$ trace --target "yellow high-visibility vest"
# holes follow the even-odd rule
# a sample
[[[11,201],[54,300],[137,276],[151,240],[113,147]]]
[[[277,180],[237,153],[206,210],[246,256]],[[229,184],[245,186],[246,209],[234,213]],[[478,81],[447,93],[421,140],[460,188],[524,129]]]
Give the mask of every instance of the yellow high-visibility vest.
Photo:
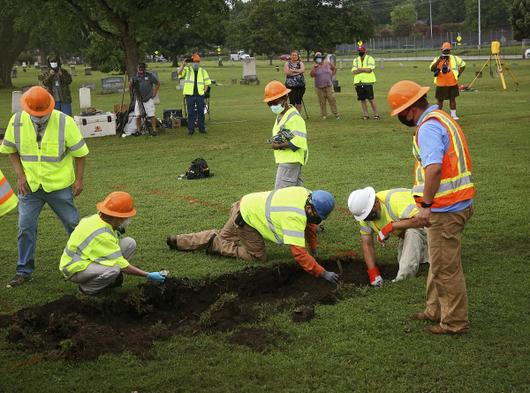
[[[379,219],[371,221],[360,221],[360,231],[362,235],[369,235],[374,232],[379,232],[383,227],[392,222],[397,222],[404,219],[408,219],[413,217],[418,213],[418,209],[414,200],[411,189],[400,188],[381,191],[376,194],[376,199],[379,200],[381,209]]]
[[[17,206],[18,202],[18,199],[16,195],[13,191],[7,179],[3,174],[0,169],[0,217],[6,214]]]
[[[82,157],[87,155],[89,151],[80,131],[72,118],[54,109],[49,119],[41,141],[37,139],[37,134],[29,114],[24,111],[16,113],[9,122],[0,152],[6,154],[18,153],[20,157],[29,186],[34,193],[42,186],[45,192],[56,191],[70,186],[75,180],[75,175],[73,165],[73,157]]]
[[[369,74],[364,72],[359,74],[353,75],[353,84],[372,84],[376,82],[376,77],[374,72],[375,66],[375,59],[371,56],[366,54],[363,58],[359,56],[353,60],[352,68],[351,70],[352,72],[360,68],[369,68],[373,70]]]
[[[240,210],[243,220],[249,225],[255,229],[267,240],[280,244],[286,244],[305,247],[305,230],[307,223],[305,208],[306,203],[311,191],[303,187],[287,187],[273,191],[253,193],[246,195],[241,199],[240,206]]]
[[[300,163],[302,166],[306,164],[308,156],[307,134],[305,122],[295,107],[291,107],[282,117],[277,116],[272,132],[273,137],[280,131],[282,127],[292,132],[294,136],[290,141],[294,146],[299,148],[295,151],[289,148],[278,150],[274,150],[275,161],[277,164],[284,163]]]
[[[194,95],[195,71],[191,66],[185,66],[179,75],[179,79],[180,78],[184,77],[184,84],[183,95]],[[203,68],[199,67],[197,74],[198,77],[197,82],[197,89],[200,96],[204,95],[206,86],[211,85],[211,80],[207,71]]]
[[[98,214],[96,214],[82,219],[70,236],[61,258],[59,268],[62,274],[67,278],[78,272],[83,271],[92,263],[98,263],[102,265],[109,266],[118,265],[122,270],[130,264],[123,256],[120,248],[118,236],[110,224],[102,220]]]

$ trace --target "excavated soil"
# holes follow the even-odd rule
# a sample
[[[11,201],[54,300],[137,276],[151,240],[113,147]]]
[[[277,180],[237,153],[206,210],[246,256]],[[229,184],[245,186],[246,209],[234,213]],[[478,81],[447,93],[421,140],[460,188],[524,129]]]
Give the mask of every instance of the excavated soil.
[[[266,352],[277,347],[277,342],[288,339],[287,333],[243,326],[265,320],[269,314],[284,311],[291,311],[293,321],[302,322],[312,319],[315,315],[314,304],[334,304],[346,297],[352,296],[359,292],[358,287],[369,285],[364,263],[347,253],[332,261],[326,261],[321,264],[328,270],[342,273],[343,284],[336,286],[308,275],[293,263],[264,268],[251,268],[204,281],[168,278],[163,286],[150,283],[139,285],[136,291],[94,298],[66,296],[50,303],[23,309],[6,318],[0,318],[2,325],[7,326],[7,339],[24,350],[40,353],[47,358],[60,358],[70,360],[92,360],[105,353],[119,353],[126,350],[144,359],[149,359],[153,341],[167,338],[174,335],[186,335],[229,330],[228,342],[246,346],[258,352]],[[386,279],[393,278],[397,271],[397,264],[380,267],[382,276]]]

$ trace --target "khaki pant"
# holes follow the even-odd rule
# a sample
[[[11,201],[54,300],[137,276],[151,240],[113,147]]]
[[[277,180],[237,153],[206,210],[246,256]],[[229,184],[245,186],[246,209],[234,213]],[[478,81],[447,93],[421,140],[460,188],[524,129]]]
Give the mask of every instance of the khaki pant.
[[[423,228],[410,228],[405,231],[403,238],[400,238],[398,246],[398,253],[397,257],[399,265],[399,270],[394,281],[400,281],[411,277],[415,277],[421,263],[428,263],[427,237],[426,232]]]
[[[248,261],[266,261],[266,253],[264,239],[258,231],[246,224],[240,227],[234,222],[238,215],[240,202],[237,202],[232,206],[229,219],[220,231],[214,229],[188,234],[176,235],[176,246],[178,250],[189,251],[203,249],[207,247],[211,238],[215,236],[213,240],[209,251],[220,255],[242,259]]]
[[[110,266],[106,266],[95,262],[88,265],[87,269],[86,269],[73,275],[70,279],[71,282],[77,283],[83,292],[91,295],[96,294],[108,286],[113,284],[116,280],[121,271],[120,267],[118,265]],[[121,239],[120,240],[120,247],[123,257],[127,260],[133,257],[136,247],[136,241],[130,237],[126,237]]]
[[[426,289],[426,306],[425,313],[429,318],[440,321],[440,326],[445,329],[456,332],[469,327],[467,293],[461,259],[461,237],[465,224],[473,214],[473,208],[469,207],[463,211],[455,213],[431,213],[431,225],[427,230],[430,266]]]
[[[330,87],[319,88],[315,88],[319,101],[320,106],[321,116],[327,116],[327,112],[326,101],[328,101],[332,112],[336,117],[338,114],[336,103],[336,99],[334,94],[333,87],[329,86]]]

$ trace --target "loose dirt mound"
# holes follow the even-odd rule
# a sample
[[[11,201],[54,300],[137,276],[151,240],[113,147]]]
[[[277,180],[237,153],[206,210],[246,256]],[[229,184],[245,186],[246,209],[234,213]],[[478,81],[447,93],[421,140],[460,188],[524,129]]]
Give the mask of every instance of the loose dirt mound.
[[[143,358],[149,358],[152,341],[178,334],[192,334],[211,331],[234,331],[228,340],[233,343],[244,344],[262,353],[273,346],[274,339],[285,336],[280,332],[265,332],[261,329],[238,328],[243,324],[258,322],[275,312],[312,306],[316,304],[334,304],[342,298],[355,292],[355,286],[369,285],[364,263],[349,255],[345,255],[336,260],[321,263],[326,269],[338,272],[342,270],[343,285],[338,288],[321,279],[314,278],[303,271],[294,263],[265,268],[252,268],[204,281],[169,278],[163,286],[148,283],[140,285],[137,291],[100,298],[78,298],[74,296],[65,296],[53,302],[21,310],[12,315],[8,325],[8,340],[28,350],[42,352],[45,356],[77,360],[95,359],[102,353],[117,353],[127,350]],[[384,279],[393,278],[398,270],[396,265],[380,267]],[[309,315],[305,320],[311,319],[314,315]]]

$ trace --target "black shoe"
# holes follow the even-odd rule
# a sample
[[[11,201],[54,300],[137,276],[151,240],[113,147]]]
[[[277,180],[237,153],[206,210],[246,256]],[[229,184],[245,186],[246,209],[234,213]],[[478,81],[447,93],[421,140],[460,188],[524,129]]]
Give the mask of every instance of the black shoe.
[[[169,235],[166,239],[166,243],[169,247],[171,249],[177,250],[177,241],[176,236],[174,236]]]
[[[205,130],[200,130],[198,131],[202,134],[207,134],[207,131]]]
[[[121,287],[123,283],[124,279],[123,273],[121,271],[113,283],[106,288],[112,288]]]
[[[16,274],[10,281],[6,286],[8,288],[14,288],[20,286],[26,282],[28,282],[32,280],[31,276],[27,276]]]

